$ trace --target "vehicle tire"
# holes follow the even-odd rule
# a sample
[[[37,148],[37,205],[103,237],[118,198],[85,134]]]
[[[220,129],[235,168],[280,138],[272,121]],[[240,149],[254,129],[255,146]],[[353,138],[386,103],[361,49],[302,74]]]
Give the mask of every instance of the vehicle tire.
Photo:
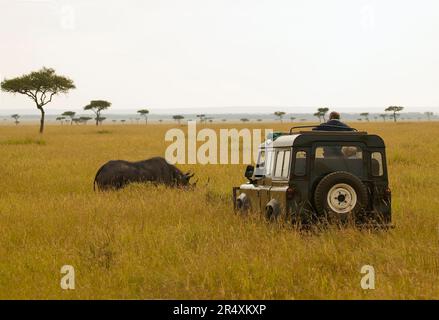
[[[368,202],[368,194],[367,187],[354,175],[350,173],[342,171],[338,171],[327,175],[320,181],[315,190],[314,199],[315,208],[320,219],[321,218],[326,218],[328,222],[345,223],[349,221],[357,221],[363,212]]]
[[[266,219],[270,221],[274,221],[277,220],[280,215],[281,211],[280,205],[278,201],[275,199],[271,199],[267,204],[265,208],[265,215]]]
[[[250,208],[250,202],[246,194],[245,193],[241,193],[237,199],[236,202],[236,208],[239,214],[240,213],[246,213]]]

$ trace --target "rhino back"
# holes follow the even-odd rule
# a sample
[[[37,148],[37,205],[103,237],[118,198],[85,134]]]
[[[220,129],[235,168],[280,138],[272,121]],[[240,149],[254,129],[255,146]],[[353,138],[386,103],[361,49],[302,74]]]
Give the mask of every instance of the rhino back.
[[[176,174],[180,171],[176,167],[168,163],[164,158],[160,157],[155,157],[150,159],[134,163],[136,167],[147,172],[154,177],[156,181],[164,183],[169,184],[173,183],[176,178]]]
[[[138,170],[130,162],[122,160],[112,160],[103,165],[99,170],[97,174],[95,179],[97,184],[100,189],[113,188],[119,188],[123,186],[127,183],[135,180],[138,175]]]

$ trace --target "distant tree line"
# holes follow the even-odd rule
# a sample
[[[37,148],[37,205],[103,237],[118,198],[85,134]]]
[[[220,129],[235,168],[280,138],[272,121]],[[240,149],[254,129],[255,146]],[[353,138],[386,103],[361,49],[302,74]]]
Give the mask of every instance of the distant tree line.
[[[5,92],[16,94],[17,93],[27,96],[34,102],[36,107],[40,112],[40,125],[39,132],[43,134],[45,121],[45,106],[51,102],[53,97],[61,93],[67,94],[71,90],[76,88],[74,82],[68,77],[56,74],[55,69],[43,67],[42,69],[10,79],[4,79],[0,84],[1,90]],[[104,100],[92,100],[82,109],[94,112],[94,118],[88,116],[84,116],[76,117],[76,112],[72,111],[66,111],[56,118],[61,124],[68,123],[85,124],[90,120],[94,119],[96,126],[101,125],[107,117],[102,116],[102,112],[111,107],[111,102]],[[380,116],[384,122],[389,118],[396,122],[399,117],[402,121],[406,118],[401,117],[401,113],[405,108],[401,106],[388,106],[383,113],[373,117],[376,121]],[[321,107],[312,115],[318,118],[319,122],[327,122],[328,107]],[[148,123],[149,110],[145,108],[137,110],[137,114],[142,118],[130,118],[131,122],[135,121],[139,123],[140,119],[144,118],[146,126]],[[204,114],[197,114],[196,117],[200,123],[213,122],[213,117],[208,117]],[[369,112],[362,112],[357,120],[370,122],[370,116]],[[273,115],[282,123],[286,113],[283,111],[275,111]],[[20,122],[20,115],[14,113],[11,117],[17,126]],[[175,115],[171,118],[180,124],[184,117],[183,115]],[[434,113],[430,111],[425,111],[424,116],[429,120],[434,117]],[[239,120],[243,122],[248,122],[251,120],[244,117]],[[291,116],[289,121],[295,121],[296,117]],[[119,121],[125,123],[125,118]],[[303,117],[300,121],[307,121]],[[262,118],[255,121],[261,122]],[[224,123],[227,119],[221,119]],[[112,120],[114,124],[117,120]],[[164,121],[160,118],[159,122]]]

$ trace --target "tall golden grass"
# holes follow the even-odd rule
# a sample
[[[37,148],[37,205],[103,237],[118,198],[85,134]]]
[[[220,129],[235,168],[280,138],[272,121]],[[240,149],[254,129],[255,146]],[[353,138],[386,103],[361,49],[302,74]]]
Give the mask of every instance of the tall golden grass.
[[[243,218],[232,211],[231,188],[244,182],[243,173],[245,165],[184,165],[180,168],[193,170],[200,179],[197,190],[189,191],[144,185],[133,185],[117,192],[95,193],[92,188],[93,178],[99,166],[111,159],[139,160],[165,153],[164,134],[172,125],[105,125],[99,129],[93,126],[48,126],[42,138],[37,136],[37,126],[0,126],[0,298],[61,299],[127,298],[134,299],[196,299],[200,298],[237,299],[390,299],[439,298],[439,124],[425,123],[365,123],[357,125],[362,129],[379,134],[386,140],[391,187],[393,192],[393,220],[397,228],[386,232],[359,231],[349,228],[341,230],[333,229],[311,234],[301,233],[285,225],[267,222],[255,213]],[[64,265],[73,265],[76,273],[76,290],[65,291],[60,288],[60,268]],[[376,273],[376,290],[364,290],[360,288],[361,267],[367,264],[374,266]],[[247,127],[270,127],[286,131],[290,124],[246,124]],[[242,126],[227,124],[211,124],[213,128]],[[206,186],[208,176],[211,182]]]

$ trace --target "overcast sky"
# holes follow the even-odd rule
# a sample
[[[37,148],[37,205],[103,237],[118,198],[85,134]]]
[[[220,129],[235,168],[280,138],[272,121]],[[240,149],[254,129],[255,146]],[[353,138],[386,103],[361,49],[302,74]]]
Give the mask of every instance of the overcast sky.
[[[207,111],[243,111],[280,109],[289,112],[310,112],[323,105],[345,112],[382,111],[387,105],[404,105],[408,111],[439,111],[439,62],[439,1],[435,0],[284,0],[130,0],[120,1],[82,0],[0,0],[0,79],[9,78],[46,66],[72,78],[78,88],[65,96],[57,97],[47,108],[48,113],[68,109],[79,110],[92,99],[104,99],[113,102],[113,111],[127,111],[147,107],[153,112],[168,109],[205,107]],[[0,113],[10,109],[28,113],[36,108],[28,98],[0,93]]]

